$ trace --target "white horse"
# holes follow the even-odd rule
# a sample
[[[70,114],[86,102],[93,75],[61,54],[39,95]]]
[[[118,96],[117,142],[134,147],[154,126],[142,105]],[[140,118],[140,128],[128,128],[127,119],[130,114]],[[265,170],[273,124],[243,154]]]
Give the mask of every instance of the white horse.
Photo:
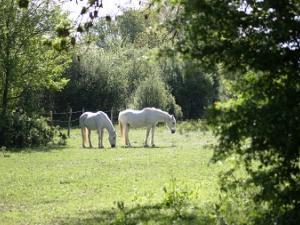
[[[92,147],[91,140],[91,130],[97,130],[98,134],[98,146],[99,148],[103,148],[103,132],[104,128],[106,128],[109,134],[109,141],[112,148],[116,146],[116,132],[112,123],[107,114],[101,111],[99,111],[95,113],[90,112],[86,112],[81,115],[79,119],[79,124],[81,128],[82,138],[82,145],[84,149],[87,141],[87,132],[88,134],[89,146]]]
[[[127,109],[120,112],[118,117],[121,134],[121,136],[125,138],[125,146],[131,146],[128,135],[129,128],[134,128],[145,127],[147,128],[145,141],[144,144],[145,147],[148,147],[148,136],[151,129],[151,146],[155,147],[154,140],[154,134],[155,128],[158,122],[165,122],[171,131],[171,133],[175,133],[176,129],[176,120],[174,116],[169,114],[166,112],[159,109],[153,108],[145,108],[142,110],[137,110]]]

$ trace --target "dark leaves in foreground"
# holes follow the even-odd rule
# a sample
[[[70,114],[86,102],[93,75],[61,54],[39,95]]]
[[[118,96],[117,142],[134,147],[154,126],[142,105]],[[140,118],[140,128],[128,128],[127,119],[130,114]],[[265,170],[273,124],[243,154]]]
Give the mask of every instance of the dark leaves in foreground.
[[[18,0],[18,4],[20,8],[28,8],[29,2],[29,0]]]

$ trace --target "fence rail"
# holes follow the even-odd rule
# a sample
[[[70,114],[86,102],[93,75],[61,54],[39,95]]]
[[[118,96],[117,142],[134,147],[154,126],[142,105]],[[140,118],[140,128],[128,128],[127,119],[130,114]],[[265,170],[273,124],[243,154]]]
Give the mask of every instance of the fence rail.
[[[80,111],[73,111],[71,107],[68,112],[56,112],[50,111],[49,114],[49,123],[53,125],[54,123],[67,124],[67,134],[69,138],[70,136],[71,129],[72,127],[72,123],[79,121],[79,115],[77,119],[72,119],[72,115],[80,113],[81,114],[85,112],[84,108]],[[58,120],[53,119],[55,115],[63,115],[67,116],[66,120],[62,120],[56,119]],[[106,113],[111,116],[110,117],[111,121],[113,121],[113,118],[114,110],[112,109],[108,111],[102,111]]]

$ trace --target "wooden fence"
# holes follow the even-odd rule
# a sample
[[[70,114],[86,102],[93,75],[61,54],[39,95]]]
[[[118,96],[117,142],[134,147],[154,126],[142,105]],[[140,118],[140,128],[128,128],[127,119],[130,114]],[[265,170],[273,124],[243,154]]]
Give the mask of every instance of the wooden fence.
[[[76,121],[77,123],[77,127],[79,123],[79,118],[81,114],[85,112],[84,108],[80,111],[73,111],[71,107],[68,112],[56,112],[50,111],[49,114],[49,121],[51,125],[58,124],[60,125],[67,126],[67,133],[68,137],[70,137],[70,133],[72,126]],[[114,112],[112,108],[110,111],[103,111],[109,115],[112,122],[114,121]],[[56,119],[54,118],[58,116],[63,117],[62,119]],[[73,115],[77,115],[75,119],[71,119]]]

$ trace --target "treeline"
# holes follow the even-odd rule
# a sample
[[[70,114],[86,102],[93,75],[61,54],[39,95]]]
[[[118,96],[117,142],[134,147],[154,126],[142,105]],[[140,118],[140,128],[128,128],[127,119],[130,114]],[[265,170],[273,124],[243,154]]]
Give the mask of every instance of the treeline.
[[[132,108],[139,109],[150,106],[161,108],[175,114],[178,118],[187,119],[199,118],[204,114],[204,109],[218,97],[218,80],[214,71],[210,73],[204,72],[197,60],[184,61],[176,52],[165,54],[160,50],[164,47],[171,47],[174,41],[165,29],[156,27],[158,23],[158,14],[151,13],[146,19],[141,11],[127,11],[122,15],[109,22],[104,18],[99,20],[87,33],[82,34],[73,56],[71,66],[63,76],[70,81],[61,92],[51,92],[47,101],[51,102],[51,110],[65,111],[68,106],[76,110],[86,109],[91,111],[116,109],[116,111],[126,108]]]

